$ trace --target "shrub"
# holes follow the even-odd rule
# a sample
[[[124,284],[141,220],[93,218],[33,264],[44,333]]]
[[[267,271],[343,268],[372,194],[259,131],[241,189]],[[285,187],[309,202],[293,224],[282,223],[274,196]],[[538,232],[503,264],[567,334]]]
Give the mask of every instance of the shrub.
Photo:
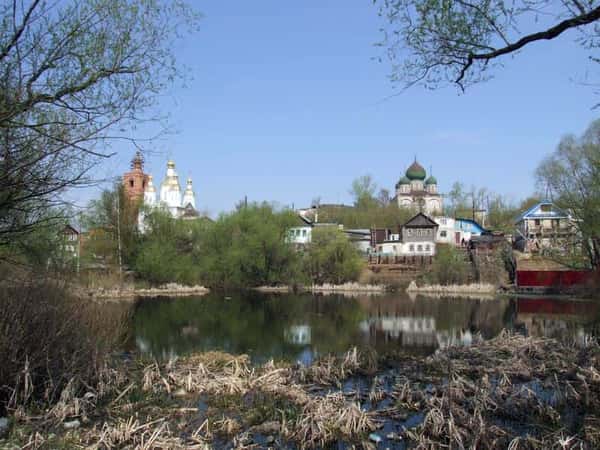
[[[50,280],[9,282],[5,279],[0,284],[0,368],[0,410],[37,402],[48,404],[54,402],[68,383],[73,380],[77,386],[93,386],[108,355],[122,336],[124,318],[121,311],[107,309],[104,305],[85,303],[71,295],[62,283]],[[30,280],[36,278],[29,273]]]
[[[473,268],[465,253],[464,253],[452,246],[444,245],[438,245],[436,254],[431,269],[424,277],[424,281],[431,284],[450,285],[456,285],[465,284],[471,281],[473,276]]]
[[[313,282],[318,284],[327,283],[342,284],[349,281],[356,281],[360,275],[364,262],[358,251],[341,231],[334,227],[314,228],[312,235],[312,242],[306,259],[307,270]]]

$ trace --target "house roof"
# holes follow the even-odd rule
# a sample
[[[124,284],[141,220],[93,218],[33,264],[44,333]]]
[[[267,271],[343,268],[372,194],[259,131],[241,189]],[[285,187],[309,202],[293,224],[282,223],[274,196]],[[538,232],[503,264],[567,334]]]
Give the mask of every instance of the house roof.
[[[422,213],[419,213],[406,222],[401,228],[408,227],[438,227],[438,224],[434,220]]]
[[[454,220],[472,224],[479,228],[482,232],[489,231],[486,229],[477,222],[476,220],[467,218],[460,218],[458,217]]]
[[[553,202],[549,201],[543,201],[536,204],[518,216],[515,222],[518,223],[525,219],[551,219],[570,218],[569,214],[564,211],[556,206]],[[541,211],[541,205],[551,205],[551,211],[547,211],[545,212]]]
[[[79,231],[69,224],[68,225],[67,223],[63,229],[63,233],[80,234]]]
[[[301,214],[297,214],[295,222],[296,222],[294,226],[297,227],[305,227],[307,226],[312,227],[313,223],[309,218],[305,217]]]

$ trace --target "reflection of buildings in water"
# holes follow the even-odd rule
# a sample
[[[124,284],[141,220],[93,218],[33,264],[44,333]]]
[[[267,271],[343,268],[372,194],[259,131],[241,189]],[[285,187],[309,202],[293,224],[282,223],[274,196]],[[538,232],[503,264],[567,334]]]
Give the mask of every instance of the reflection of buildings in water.
[[[529,336],[538,337],[545,337],[563,340],[567,339],[583,346],[592,339],[593,335],[585,331],[584,325],[598,316],[598,305],[592,302],[559,300],[548,298],[518,298],[517,303],[517,313],[515,323],[516,327],[523,327]]]
[[[181,335],[184,336],[195,336],[199,334],[199,329],[195,326],[189,325],[181,328]]]
[[[583,324],[577,322],[575,318],[566,318],[537,316],[526,314],[519,314],[517,317],[517,326],[524,326],[528,336],[552,338],[560,340],[569,339],[574,339],[577,344],[584,345],[593,337],[585,331]]]
[[[146,340],[139,336],[136,336],[135,340],[136,344],[136,346],[141,353],[146,353],[150,352],[150,345]]]
[[[359,327],[364,334],[369,336],[370,340],[375,342],[383,340],[383,342],[398,341],[404,346],[436,346],[437,341],[436,336],[436,325],[434,317],[381,316],[368,318],[360,323]]]
[[[391,316],[373,317],[360,323],[360,330],[372,340],[378,341],[382,338],[384,342],[399,341],[402,346],[411,347],[440,347],[444,348],[455,345],[468,345],[472,342],[473,336],[469,330],[464,331],[458,328],[436,331],[436,318],[429,316],[422,317]]]
[[[297,345],[307,345],[311,343],[311,329],[310,325],[294,325],[296,326],[291,326],[284,331],[284,337],[286,342]]]
[[[140,353],[145,354],[151,353],[157,358],[167,361],[175,359],[177,355],[176,351],[172,348],[166,349],[164,348],[160,349],[160,355],[157,355],[156,349],[152,349],[150,344],[147,340],[140,336],[136,336],[135,340],[136,346]]]
[[[472,344],[473,340],[473,335],[470,330],[464,330],[453,328],[449,330],[443,330],[437,333],[438,347],[443,349],[454,346],[468,346]]]

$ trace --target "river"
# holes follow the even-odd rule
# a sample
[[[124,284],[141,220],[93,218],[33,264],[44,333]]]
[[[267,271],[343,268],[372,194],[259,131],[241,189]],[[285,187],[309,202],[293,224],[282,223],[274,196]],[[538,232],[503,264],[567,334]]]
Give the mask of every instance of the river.
[[[159,359],[165,359],[198,351],[219,350],[235,354],[249,354],[255,364],[272,359],[310,364],[315,358],[328,353],[343,353],[353,346],[373,348],[379,353],[401,350],[425,356],[450,345],[468,345],[478,336],[488,340],[505,329],[528,335],[551,337],[580,343],[600,334],[600,302],[578,301],[542,297],[478,299],[412,297],[402,293],[373,296],[357,296],[294,294],[264,294],[251,291],[230,294],[212,293],[201,297],[139,299],[135,307],[129,348]]]

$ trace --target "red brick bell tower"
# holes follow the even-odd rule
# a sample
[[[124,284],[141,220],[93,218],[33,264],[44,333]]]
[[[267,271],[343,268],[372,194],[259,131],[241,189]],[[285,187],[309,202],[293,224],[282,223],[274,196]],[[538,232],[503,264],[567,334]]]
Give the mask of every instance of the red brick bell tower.
[[[137,151],[131,163],[131,171],[124,174],[123,177],[123,183],[125,194],[130,201],[136,201],[143,198],[144,192],[148,179],[148,175],[144,173],[143,168],[144,161],[141,152]]]

